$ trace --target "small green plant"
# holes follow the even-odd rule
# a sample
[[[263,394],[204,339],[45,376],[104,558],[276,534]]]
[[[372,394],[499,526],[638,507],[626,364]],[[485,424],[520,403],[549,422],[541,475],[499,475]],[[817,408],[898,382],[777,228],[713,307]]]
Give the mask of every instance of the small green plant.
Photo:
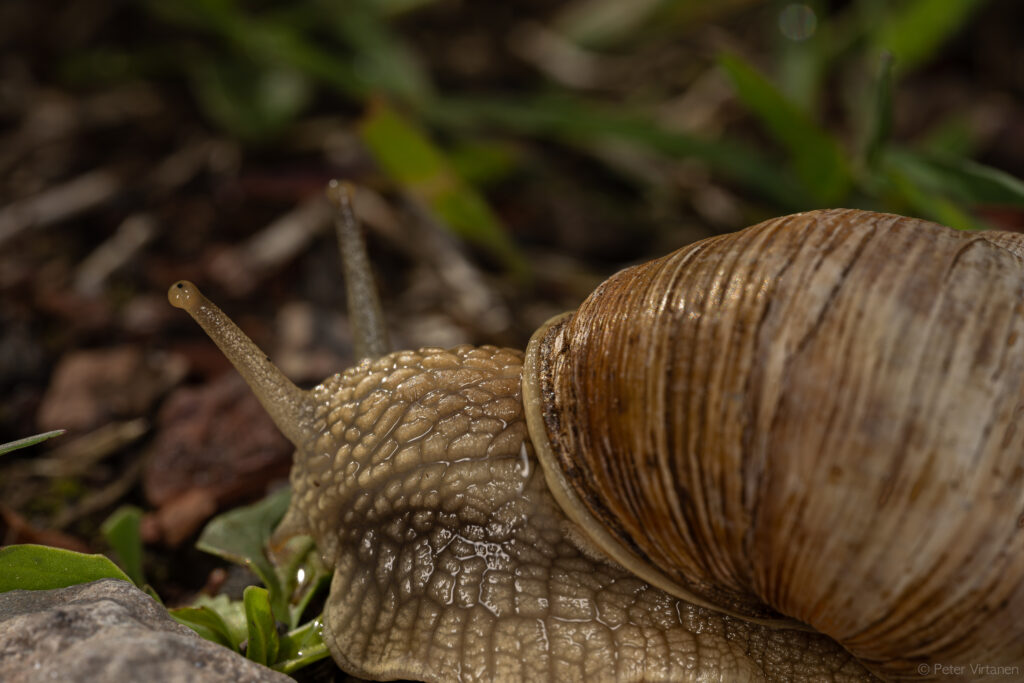
[[[983,229],[989,227],[970,211],[971,207],[987,204],[1024,206],[1024,184],[1009,175],[951,153],[930,149],[927,144],[901,145],[889,139],[894,61],[888,53],[882,53],[878,71],[863,99],[867,104],[860,115],[859,149],[845,147],[838,138],[823,128],[752,66],[737,55],[728,54],[721,57],[720,64],[732,83],[739,99],[769,134],[788,153],[786,164],[811,198],[811,205],[827,206],[853,199],[855,204],[871,203],[877,206],[888,206],[901,213],[917,214],[958,229]]]
[[[310,537],[298,537],[290,540],[280,552],[270,553],[270,537],[288,506],[290,490],[285,488],[252,505],[231,510],[211,520],[200,535],[197,545],[200,549],[247,568],[259,577],[265,587],[251,586],[245,589],[242,601],[231,601],[223,595],[213,599],[201,598],[192,606],[170,610],[173,617],[208,639],[239,651],[243,650],[249,659],[283,672],[289,673],[326,657],[328,652],[320,636],[321,626],[319,615],[307,621],[301,622],[312,600],[327,586],[330,574],[322,564]],[[279,635],[278,624],[283,624],[283,634]]]
[[[247,586],[241,600],[233,600],[223,595],[212,598],[202,595],[190,606],[170,609],[171,616],[209,640],[244,654],[247,658],[287,674],[328,656],[318,616],[302,621],[313,599],[326,587],[331,574],[322,566],[311,539],[302,536],[290,540],[274,562],[268,550],[271,533],[287,507],[291,491],[283,489],[250,506],[235,509],[211,520],[201,535],[196,547],[252,570],[266,587]],[[132,582],[160,601],[159,596],[144,581],[142,566],[142,541],[139,533],[140,509],[126,505],[113,513],[102,526],[102,531],[125,570],[101,554],[91,555],[38,545],[15,545],[0,549],[0,592],[15,590],[50,590],[107,578]]]

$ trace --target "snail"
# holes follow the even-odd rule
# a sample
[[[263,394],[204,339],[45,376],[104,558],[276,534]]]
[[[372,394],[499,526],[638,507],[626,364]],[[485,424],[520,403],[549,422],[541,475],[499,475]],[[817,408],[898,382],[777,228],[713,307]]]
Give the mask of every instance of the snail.
[[[190,313],[241,372],[295,450],[291,503],[277,535],[310,534],[334,574],[324,612],[324,638],[334,659],[348,673],[375,679],[409,678],[426,681],[755,680],[968,680],[994,668],[1019,675],[1024,658],[1024,416],[1024,235],[961,232],[920,220],[858,210],[819,210],[773,219],[731,234],[712,237],[611,276],[573,312],[552,319],[534,334],[525,352],[489,346],[391,352],[346,187],[333,186],[360,363],[307,391],[298,388],[191,282],[172,284],[169,301]]]

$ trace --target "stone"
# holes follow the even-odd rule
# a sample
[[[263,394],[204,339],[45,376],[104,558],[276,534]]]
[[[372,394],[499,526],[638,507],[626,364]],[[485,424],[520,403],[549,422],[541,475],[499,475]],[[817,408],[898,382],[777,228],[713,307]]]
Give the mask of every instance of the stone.
[[[290,683],[293,679],[248,660],[239,654],[202,638],[190,629],[174,621],[165,609],[144,593],[127,582],[110,578],[85,584],[45,591],[12,591],[0,594],[0,679],[6,683],[69,682],[93,683],[135,681],[150,683],[221,682]]]

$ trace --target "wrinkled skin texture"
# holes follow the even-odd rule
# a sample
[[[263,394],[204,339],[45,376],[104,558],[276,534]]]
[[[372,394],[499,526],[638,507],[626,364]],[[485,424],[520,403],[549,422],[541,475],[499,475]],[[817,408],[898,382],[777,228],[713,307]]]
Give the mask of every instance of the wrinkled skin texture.
[[[325,639],[335,660],[348,672],[374,678],[410,678],[428,681],[639,681],[860,681],[871,677],[852,657],[826,637],[803,631],[759,626],[688,604],[650,586],[599,555],[555,504],[529,444],[520,395],[521,353],[506,349],[462,346],[446,351],[435,349],[395,353],[334,376],[310,392],[314,409],[311,437],[299,448],[292,474],[293,499],[280,534],[311,533],[335,574],[325,611]]]

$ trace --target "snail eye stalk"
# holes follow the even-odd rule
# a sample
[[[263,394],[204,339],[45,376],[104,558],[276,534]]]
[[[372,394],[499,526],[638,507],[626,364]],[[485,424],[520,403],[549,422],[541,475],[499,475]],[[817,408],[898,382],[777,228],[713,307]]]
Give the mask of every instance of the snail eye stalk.
[[[171,286],[168,292],[168,300],[173,306],[183,309],[199,324],[237,369],[282,433],[295,445],[301,447],[313,434],[310,426],[313,403],[309,393],[297,387],[224,312],[206,298],[194,284],[188,281],[179,281]]]
[[[327,196],[337,209],[335,224],[346,286],[348,312],[353,335],[354,352],[356,361],[381,357],[391,350],[386,325],[365,244],[353,207],[354,187],[348,182],[332,180],[327,188]]]

